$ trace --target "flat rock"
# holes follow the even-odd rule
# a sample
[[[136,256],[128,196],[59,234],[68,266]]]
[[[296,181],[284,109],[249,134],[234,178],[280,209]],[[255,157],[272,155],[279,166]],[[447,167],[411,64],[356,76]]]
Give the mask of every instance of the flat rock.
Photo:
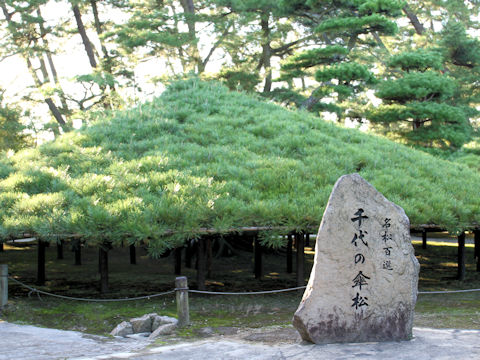
[[[317,237],[314,265],[302,300],[294,316],[293,323],[303,339],[315,343],[388,341],[409,340],[412,335],[413,316],[417,295],[419,265],[414,255],[414,250],[411,244],[409,220],[402,208],[389,201],[358,174],[344,175],[335,184],[324,214]]]
[[[134,334],[135,333],[143,333],[148,332],[149,334],[152,330],[152,317],[158,314],[146,314],[141,317],[137,318],[133,318],[129,320],[132,325]]]
[[[169,324],[164,324],[159,326],[156,330],[149,335],[149,339],[154,339],[160,336],[168,335],[172,334],[175,330],[177,326],[175,323],[167,323]]]
[[[110,334],[113,336],[119,336],[124,337],[128,335],[133,334],[133,329],[132,324],[126,321],[123,321],[123,322],[119,324],[114,328]]]
[[[173,324],[177,325],[178,321],[177,319],[172,317],[166,316],[160,316],[156,314],[152,318],[152,332],[153,332],[160,326],[166,324]]]

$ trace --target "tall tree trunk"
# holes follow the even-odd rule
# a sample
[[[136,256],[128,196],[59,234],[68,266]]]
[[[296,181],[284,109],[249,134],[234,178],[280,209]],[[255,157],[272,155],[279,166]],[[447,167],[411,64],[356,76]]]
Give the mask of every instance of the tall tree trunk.
[[[43,45],[45,49],[45,53],[49,66],[49,68],[53,78],[51,82],[58,88],[61,90],[59,96],[62,106],[62,110],[67,113],[69,112],[68,106],[62,89],[61,88],[59,80],[57,71],[53,61],[52,53],[51,53],[49,44],[46,36],[47,34],[45,28],[42,23],[39,24],[40,32],[42,39]],[[43,18],[40,9],[37,9],[37,13],[38,17]],[[45,67],[46,69],[46,65],[42,65]]]
[[[205,67],[200,55],[197,44],[196,30],[195,8],[192,0],[180,0],[181,5],[184,11],[188,29],[190,40],[193,44],[190,45],[189,55],[193,60],[193,61],[196,66],[197,73],[204,73]]]
[[[410,8],[409,8],[407,4],[402,10],[408,18],[413,26],[415,30],[418,35],[422,35],[423,34],[425,30],[423,25],[419,20],[415,13],[412,12]]]
[[[263,41],[262,46],[262,63],[265,70],[265,82],[263,92],[266,93],[270,92],[272,87],[272,70],[271,65],[272,49],[270,45],[270,37],[269,18],[269,14],[264,13],[261,17],[261,24]]]
[[[86,32],[78,5],[72,5],[72,7],[77,26],[77,28],[82,39],[83,44],[89,60],[90,64],[92,68],[97,68],[97,63],[95,57],[94,50],[91,42],[90,41]]]

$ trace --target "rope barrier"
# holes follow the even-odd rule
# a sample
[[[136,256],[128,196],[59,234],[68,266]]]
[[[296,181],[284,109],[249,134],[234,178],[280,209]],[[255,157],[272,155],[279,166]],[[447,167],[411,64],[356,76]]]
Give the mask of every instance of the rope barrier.
[[[214,292],[208,291],[192,290],[188,290],[188,292],[193,293],[205,294],[214,295],[257,295],[268,294],[279,293],[298,290],[307,288],[305,287],[307,286],[301,286],[299,287],[291,288],[276,290],[265,291],[249,292]]]
[[[193,293],[211,295],[259,295],[280,293],[305,289],[307,286],[303,286],[276,290],[243,292],[216,292],[210,291],[192,290],[188,288],[176,288],[172,290],[160,293],[138,297],[119,299],[94,299],[74,297],[55,294],[40,290],[23,283],[8,275],[9,279],[30,290],[29,295],[33,294],[37,294],[40,299],[40,294],[70,300],[96,302],[110,302],[131,301],[142,300],[172,294],[179,290],[188,291],[189,293]],[[475,292],[480,291],[480,289],[465,289],[463,290],[428,291],[419,291],[418,295],[439,294],[460,293]]]
[[[432,291],[418,292],[418,294],[441,294],[454,293],[458,293],[475,292],[480,291],[480,289],[466,289],[462,290],[454,290],[446,291],[448,290],[442,291]]]
[[[166,292],[150,295],[138,297],[131,298],[117,299],[93,299],[74,297],[66,296],[50,293],[45,291],[39,290],[23,283],[9,276],[8,278],[13,281],[30,290],[29,297],[32,293],[36,293],[37,295],[41,294],[54,297],[63,299],[80,301],[99,302],[110,302],[131,301],[148,299],[175,293],[175,290],[171,290]]]

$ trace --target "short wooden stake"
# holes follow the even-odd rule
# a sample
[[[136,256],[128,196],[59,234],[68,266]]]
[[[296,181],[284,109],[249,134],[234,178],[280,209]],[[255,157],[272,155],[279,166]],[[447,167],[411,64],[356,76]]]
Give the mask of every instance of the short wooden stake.
[[[79,241],[78,243],[74,245],[74,249],[75,259],[74,265],[79,266],[82,264],[81,257],[81,245]]]
[[[305,283],[304,275],[305,269],[305,262],[304,245],[305,243],[303,234],[297,233],[295,234],[296,252],[296,270],[297,286],[303,286]]]
[[[290,234],[289,233],[288,238],[286,253],[287,259],[286,258],[287,264],[287,273],[292,273],[293,271],[293,246],[292,235]]]
[[[260,241],[258,237],[258,234],[255,234],[254,241],[254,269],[255,279],[261,279],[263,275],[263,271],[262,252],[262,247],[260,243]]]
[[[422,249],[426,249],[427,247],[427,232],[424,228],[422,231]]]
[[[44,285],[45,283],[46,278],[45,271],[45,252],[46,244],[44,241],[38,240],[37,257],[37,279],[36,284],[39,285]]]
[[[189,317],[189,309],[188,288],[188,284],[187,277],[176,277],[175,281],[177,310],[178,324],[179,327],[183,327],[188,326],[190,322]]]
[[[181,246],[180,248],[176,248],[174,251],[174,273],[175,275],[179,275],[181,274],[182,250],[183,248]]]
[[[190,240],[186,242],[188,243],[187,244],[185,248],[185,267],[188,268],[192,268],[192,261],[191,263],[192,257],[192,253],[193,251],[192,246]]]
[[[206,247],[206,239],[202,237],[198,239],[197,246],[197,286],[198,290],[206,290],[205,282],[206,278],[206,264],[207,260]]]
[[[305,235],[305,245],[306,247],[310,247],[310,235],[311,234],[307,233]]]
[[[129,246],[130,264],[135,265],[136,263],[136,249],[134,244],[132,244]]]
[[[4,252],[4,244],[2,241],[0,244],[0,252]]]
[[[8,265],[4,264],[0,264],[0,308],[2,308],[7,305],[8,299]]]
[[[480,229],[479,231],[478,229],[474,231],[474,259],[475,257],[477,261],[476,266],[476,271],[479,272],[480,272]]]
[[[64,240],[59,240],[61,241],[57,241],[57,259],[59,260],[64,259],[63,250],[63,248]]]
[[[108,251],[100,247],[99,250],[99,259],[100,281],[100,291],[102,294],[107,293],[109,289],[108,268]]]
[[[458,237],[458,272],[457,279],[463,281],[465,278],[465,232],[462,232]]]

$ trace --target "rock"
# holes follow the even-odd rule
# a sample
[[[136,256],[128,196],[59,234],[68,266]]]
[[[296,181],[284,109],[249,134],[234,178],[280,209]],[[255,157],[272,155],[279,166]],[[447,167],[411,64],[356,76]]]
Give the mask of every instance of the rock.
[[[141,317],[137,318],[130,319],[130,323],[132,324],[134,333],[138,333],[151,332],[152,330],[152,316],[157,315],[155,314],[146,314]]]
[[[173,324],[177,325],[178,324],[178,320],[176,318],[165,316],[160,316],[155,314],[155,316],[153,316],[152,325],[152,331],[154,331],[160,326],[166,324]]]
[[[164,335],[168,335],[172,334],[175,330],[177,326],[176,323],[167,323],[169,324],[164,324],[159,326],[155,331],[150,334],[149,339],[154,339],[160,336]]]
[[[133,329],[132,324],[126,321],[124,321],[118,325],[114,328],[110,334],[113,336],[118,336],[125,337],[128,335],[133,334]]]
[[[335,184],[324,214],[317,237],[315,257],[310,279],[301,302],[293,318],[293,324],[304,340],[316,343],[394,341],[411,339],[412,333],[413,317],[417,294],[419,265],[411,245],[409,221],[403,209],[388,200],[358,174],[342,176]]]
[[[213,336],[215,333],[214,329],[211,327],[204,327],[195,330],[195,334],[201,337],[206,337]]]

